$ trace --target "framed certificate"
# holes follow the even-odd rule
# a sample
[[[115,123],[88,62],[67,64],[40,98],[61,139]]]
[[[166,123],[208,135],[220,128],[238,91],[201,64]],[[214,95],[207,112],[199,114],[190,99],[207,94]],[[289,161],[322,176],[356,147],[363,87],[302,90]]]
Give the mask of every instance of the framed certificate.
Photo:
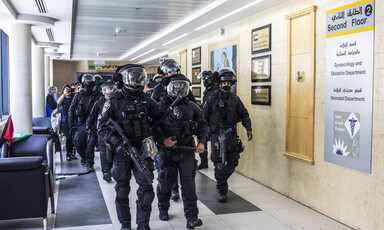
[[[251,90],[251,102],[252,104],[261,105],[271,105],[271,86],[269,85],[262,85],[260,86],[252,86]]]
[[[201,47],[197,47],[197,48],[192,49],[192,65],[196,65],[201,64]]]
[[[271,51],[271,24],[269,24],[252,30],[251,36],[252,46],[251,44],[252,54],[262,53],[263,52]]]
[[[264,55],[266,56],[261,56],[252,58],[251,65],[251,78],[252,82],[271,82],[271,55]]]
[[[196,68],[192,68],[192,84],[201,84],[201,79],[198,79],[197,77],[200,72],[201,72],[201,67],[194,67]]]
[[[196,97],[201,97],[201,88],[199,87],[192,87],[192,94]]]

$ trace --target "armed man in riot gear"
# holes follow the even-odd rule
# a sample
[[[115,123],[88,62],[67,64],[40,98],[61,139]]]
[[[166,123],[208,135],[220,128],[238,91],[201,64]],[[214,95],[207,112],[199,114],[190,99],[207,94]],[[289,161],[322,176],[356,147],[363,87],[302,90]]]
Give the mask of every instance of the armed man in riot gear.
[[[90,74],[83,74],[81,82],[82,86],[84,89],[75,95],[71,103],[69,110],[68,117],[68,121],[71,133],[75,130],[73,141],[74,146],[81,157],[81,164],[87,167],[87,171],[91,172],[94,171],[93,164],[94,166],[94,148],[96,140],[96,129],[94,129],[89,135],[86,131],[86,121],[95,102],[99,99],[99,95],[94,89],[95,84],[94,77]]]
[[[211,135],[211,159],[215,167],[215,177],[217,181],[217,187],[219,195],[218,200],[220,202],[226,202],[227,198],[228,184],[227,180],[232,174],[237,166],[240,155],[244,148],[241,142],[237,135],[236,126],[240,121],[247,131],[248,141],[252,139],[252,130],[251,121],[247,110],[241,101],[240,98],[231,92],[231,87],[236,81],[236,76],[233,70],[227,67],[225,67],[219,71],[219,92],[208,98],[203,107],[203,113],[210,127]]]
[[[102,111],[105,102],[113,97],[116,92],[117,88],[116,87],[116,83],[112,80],[106,80],[101,86],[101,90],[104,95],[98,99],[94,105],[88,118],[86,124],[86,129],[88,134],[92,133],[92,130],[97,129],[97,120]],[[112,181],[111,180],[110,170],[112,166],[112,160],[107,158],[107,151],[111,151],[111,149],[107,149],[107,146],[103,140],[98,136],[97,143],[98,147],[99,147],[101,167],[103,175],[103,179],[108,182]]]
[[[160,100],[159,105],[163,115],[161,122],[157,131],[161,134],[156,136],[160,147],[157,157],[160,169],[158,180],[157,194],[160,220],[165,221],[169,219],[168,210],[170,206],[169,198],[170,199],[172,187],[177,180],[177,171],[180,174],[181,188],[184,207],[184,215],[187,221],[186,227],[190,229],[202,225],[202,221],[198,217],[197,198],[194,178],[196,174],[197,163],[194,152],[203,153],[206,142],[206,137],[208,129],[207,124],[203,117],[201,109],[196,103],[189,101],[188,97],[190,81],[183,74],[176,74],[171,77],[167,87],[167,92]],[[197,135],[198,143],[196,148],[193,135]]]
[[[113,158],[113,165],[111,173],[116,182],[116,204],[118,219],[122,225],[121,229],[126,230],[131,229],[131,217],[129,205],[130,180],[133,172],[133,174],[139,187],[137,191],[136,212],[136,216],[137,230],[150,230],[149,223],[151,211],[151,205],[155,196],[152,185],[154,165],[151,158],[157,151],[154,141],[149,138],[151,134],[149,120],[156,120],[160,113],[157,105],[155,101],[149,97],[143,91],[147,75],[144,67],[140,65],[128,64],[117,69],[122,77],[124,84],[122,88],[122,92],[116,95],[106,102],[99,120],[99,125],[98,134],[105,142],[110,144],[114,147],[116,152]],[[149,144],[152,148],[146,148]]]
[[[202,106],[207,100],[207,99],[218,91],[218,72],[211,73],[213,72],[209,71],[202,71],[204,72],[200,72],[197,78],[203,80],[203,85],[204,83],[205,90],[203,93],[203,97]],[[209,153],[206,152],[199,154],[201,161],[200,165],[198,167],[199,170],[208,168],[208,154]],[[208,134],[207,141],[209,141],[210,137]],[[207,146],[206,144],[206,148],[207,150]]]
[[[163,78],[159,86],[153,89],[152,98],[158,103],[160,102],[161,98],[165,95],[167,90],[166,88],[169,83],[171,78],[176,74],[180,74],[180,66],[178,62],[173,59],[169,59],[163,62],[162,62],[158,69],[158,74],[162,75],[164,77]],[[177,201],[180,199],[178,182],[176,181],[172,188],[172,193],[171,198],[173,201]],[[196,103],[195,97],[193,95],[189,89],[189,91],[188,96],[189,100]],[[155,159],[155,164],[158,165],[157,161],[157,157],[155,156],[154,161]]]
[[[156,102],[159,102],[160,98],[164,95],[166,91],[166,86],[168,85],[170,78],[168,78],[172,76],[175,74],[180,74],[180,66],[178,62],[176,60],[172,59],[168,59],[162,63],[158,69],[158,74],[165,76],[162,80],[161,85],[163,87],[156,87],[153,92],[152,97]],[[196,103],[196,99],[195,98],[191,92],[189,92],[187,98],[188,96],[189,100]]]

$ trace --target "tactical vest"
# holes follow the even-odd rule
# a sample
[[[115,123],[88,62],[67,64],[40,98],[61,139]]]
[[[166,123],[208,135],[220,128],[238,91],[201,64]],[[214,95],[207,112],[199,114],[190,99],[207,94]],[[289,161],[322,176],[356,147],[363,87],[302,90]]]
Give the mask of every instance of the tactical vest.
[[[120,108],[117,119],[119,124],[120,123],[124,132],[127,136],[127,138],[135,142],[139,142],[150,135],[150,126],[148,120],[148,110],[147,105],[148,107],[147,101],[143,97],[138,97],[135,101],[131,100],[123,100],[118,102],[123,102],[123,104]]]
[[[239,118],[238,118],[236,109],[237,105],[238,104],[234,95],[232,94],[228,95],[228,97],[224,98],[221,96],[221,93],[218,93],[212,101],[213,103],[212,109],[212,113],[210,117],[210,121],[211,127],[213,131],[219,131],[221,127],[225,129],[229,128],[233,128],[235,127],[237,123]]]
[[[81,97],[78,103],[76,110],[76,114],[78,121],[78,123],[85,123],[91,111],[92,107],[97,99],[98,98],[95,94],[91,93],[92,94],[82,94],[78,96],[82,96]]]
[[[195,112],[192,107],[188,99],[184,98],[176,107],[181,111],[181,116],[177,119],[171,110],[169,113],[167,118],[163,120],[162,125],[164,132],[165,137],[176,137],[177,145],[189,146],[192,142],[191,141],[195,131],[197,124],[194,120]],[[159,105],[165,104],[168,105],[172,103],[164,102],[163,97]]]

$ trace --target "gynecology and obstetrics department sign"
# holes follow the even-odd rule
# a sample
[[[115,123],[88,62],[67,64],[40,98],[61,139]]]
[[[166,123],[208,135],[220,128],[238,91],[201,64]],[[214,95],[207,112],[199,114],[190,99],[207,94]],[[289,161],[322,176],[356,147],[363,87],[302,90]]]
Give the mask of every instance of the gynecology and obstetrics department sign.
[[[325,132],[324,155],[325,161],[367,173],[371,172],[372,119],[374,39],[374,0],[347,0],[338,2],[327,8],[326,15],[326,81],[325,104]]]

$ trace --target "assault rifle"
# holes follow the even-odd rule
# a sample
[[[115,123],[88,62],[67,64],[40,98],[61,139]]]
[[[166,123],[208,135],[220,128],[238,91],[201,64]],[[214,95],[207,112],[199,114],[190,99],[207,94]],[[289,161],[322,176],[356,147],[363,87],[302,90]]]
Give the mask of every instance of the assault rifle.
[[[220,156],[222,160],[222,164],[225,165],[226,161],[226,148],[227,136],[231,131],[232,133],[232,128],[229,128],[225,130],[224,129],[220,129],[220,133],[218,138],[219,142]]]
[[[157,129],[157,128],[166,117],[171,110],[170,108],[176,105],[182,98],[181,94],[180,96],[179,94],[176,99],[174,101],[167,109],[163,116],[162,115],[161,119],[156,122],[150,129],[151,132],[156,129]]]
[[[152,184],[152,180],[154,179],[152,171],[147,165],[146,166],[145,160],[149,157],[144,154],[139,154],[137,148],[133,146],[129,140],[125,135],[122,129],[119,124],[114,121],[110,118],[107,122],[107,125],[114,131],[115,131],[122,137],[124,149],[125,151],[124,157],[130,157],[139,170],[141,172],[142,172],[149,183]]]

